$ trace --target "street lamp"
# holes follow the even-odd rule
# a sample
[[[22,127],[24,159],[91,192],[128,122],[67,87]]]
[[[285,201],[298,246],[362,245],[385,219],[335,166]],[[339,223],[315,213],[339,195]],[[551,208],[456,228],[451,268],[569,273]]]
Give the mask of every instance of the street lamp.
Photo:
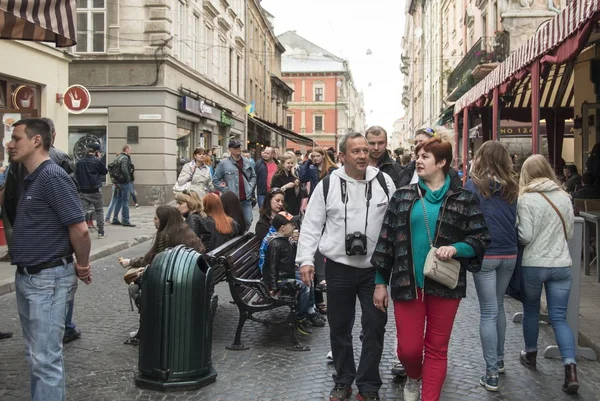
[[[338,80],[338,76],[336,74],[336,83],[335,104],[335,133],[334,137],[335,142],[334,146],[337,155],[338,149],[338,105],[337,101],[339,92],[339,88],[341,88],[342,84],[342,80]]]

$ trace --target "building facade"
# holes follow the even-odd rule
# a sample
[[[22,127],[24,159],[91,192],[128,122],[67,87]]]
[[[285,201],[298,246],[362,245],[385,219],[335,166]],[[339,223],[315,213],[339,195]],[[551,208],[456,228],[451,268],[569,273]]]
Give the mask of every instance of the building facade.
[[[315,141],[319,146],[327,148],[332,147],[337,150],[337,144],[339,140],[345,133],[355,131],[363,132],[365,128],[364,98],[362,94],[356,90],[348,62],[303,38],[294,31],[289,31],[277,37],[285,47],[286,51],[282,58],[282,71],[283,79],[294,92],[288,104],[289,108],[286,117],[286,128],[307,136]]]
[[[246,101],[252,108],[251,117],[248,118],[247,148],[258,158],[261,147],[272,146],[284,150],[287,146],[287,138],[281,134],[284,127],[288,104],[288,100],[294,91],[282,79],[281,64],[282,54],[286,51],[276,36],[273,29],[274,17],[263,8],[258,0],[247,0],[247,60],[248,66],[246,80]]]
[[[0,40],[0,48],[4,53],[11,56],[0,59],[0,117],[2,121],[2,145],[0,149],[0,160],[4,165],[8,165],[8,156],[6,152],[6,146],[10,139],[12,133],[11,124],[22,118],[35,117],[48,117],[54,121],[56,132],[55,146],[59,149],[66,151],[68,144],[68,113],[65,108],[61,106],[61,97],[69,85],[69,64],[72,57],[65,51],[59,50],[46,44],[13,40]],[[46,72],[52,70],[52,75]]]
[[[395,121],[393,125],[393,132],[389,134],[390,138],[388,139],[389,145],[388,147],[393,151],[399,148],[403,149],[404,152],[408,152],[412,149],[411,146],[410,139],[413,135],[408,128],[408,121],[405,115]]]
[[[426,126],[445,125],[449,127],[453,125],[452,106],[455,101],[490,73],[516,49],[535,33],[538,27],[566,6],[566,0],[532,0],[520,1],[498,0],[409,0],[406,9],[406,23],[403,41],[403,57],[401,69],[405,77],[402,100],[406,108],[407,125],[410,131]],[[475,117],[472,125],[480,124]],[[439,29],[427,29],[436,25]]]
[[[170,200],[179,165],[190,158],[195,147],[216,148],[217,154],[225,149],[230,138],[246,139],[245,83],[246,59],[246,10],[244,0],[135,0],[127,1],[83,0],[77,2],[78,38],[70,71],[70,83],[85,85],[91,93],[92,103],[87,112],[69,118],[69,151],[77,158],[74,151],[81,143],[93,138],[103,143],[110,160],[127,144],[132,147],[132,160],[136,167],[135,182],[140,204],[160,204]]]

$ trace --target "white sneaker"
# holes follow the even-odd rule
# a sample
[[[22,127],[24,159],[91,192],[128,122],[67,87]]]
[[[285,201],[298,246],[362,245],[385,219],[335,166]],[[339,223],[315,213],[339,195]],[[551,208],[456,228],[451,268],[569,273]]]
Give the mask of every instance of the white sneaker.
[[[333,356],[332,351],[329,351],[327,354],[326,359],[329,361],[333,361]]]
[[[132,338],[136,337],[138,333],[139,329],[138,330],[130,332],[129,337]]]
[[[416,380],[414,379],[408,378],[403,390],[404,396],[404,401],[417,401],[421,400],[421,379]]]

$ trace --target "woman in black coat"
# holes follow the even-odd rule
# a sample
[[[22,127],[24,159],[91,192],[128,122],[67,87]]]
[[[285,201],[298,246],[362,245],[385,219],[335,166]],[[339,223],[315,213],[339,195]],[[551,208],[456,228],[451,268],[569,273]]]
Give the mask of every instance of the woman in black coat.
[[[279,188],[285,193],[284,200],[285,210],[293,215],[299,215],[302,199],[307,195],[300,186],[300,181],[293,170],[296,163],[296,158],[294,154],[287,153],[281,156],[278,170],[272,178],[270,188]]]

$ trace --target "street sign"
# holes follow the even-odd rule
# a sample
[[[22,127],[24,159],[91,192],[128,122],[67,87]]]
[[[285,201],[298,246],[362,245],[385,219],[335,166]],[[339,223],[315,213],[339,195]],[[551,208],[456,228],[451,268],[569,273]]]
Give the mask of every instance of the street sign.
[[[63,101],[66,108],[68,112],[74,114],[78,114],[82,113],[87,110],[91,103],[91,96],[88,90],[84,86],[78,85],[72,85],[64,92],[63,97]]]

